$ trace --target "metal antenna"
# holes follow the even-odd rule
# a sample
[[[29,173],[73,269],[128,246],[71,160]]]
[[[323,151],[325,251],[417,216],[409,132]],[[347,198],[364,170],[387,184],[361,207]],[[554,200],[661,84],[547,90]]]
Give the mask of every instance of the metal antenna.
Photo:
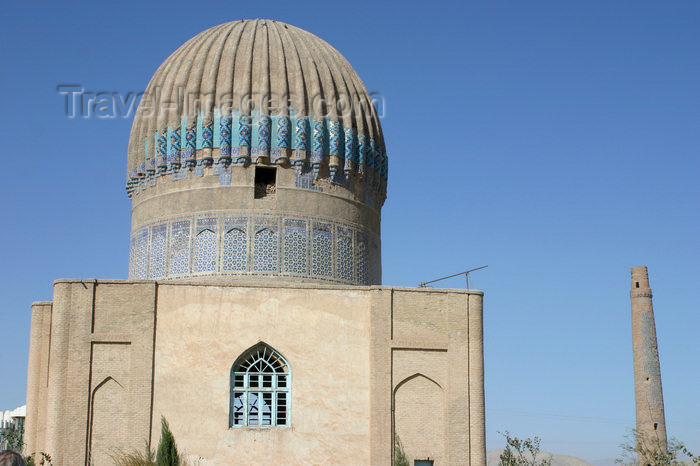
[[[469,289],[469,273],[478,270],[483,269],[488,267],[488,265],[484,266],[478,267],[454,274],[436,279],[429,281],[420,283],[418,286],[421,287],[426,287],[428,284],[443,280],[465,274],[467,289]]]

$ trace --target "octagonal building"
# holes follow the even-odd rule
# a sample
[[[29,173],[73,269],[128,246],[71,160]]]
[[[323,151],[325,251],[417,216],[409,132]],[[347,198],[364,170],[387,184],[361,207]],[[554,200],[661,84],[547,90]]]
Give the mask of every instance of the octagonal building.
[[[485,465],[482,292],[475,290],[447,290],[382,286],[380,218],[387,188],[387,157],[377,109],[358,75],[340,53],[318,37],[287,24],[268,20],[245,20],[223,24],[200,33],[173,52],[152,76],[135,116],[128,147],[126,189],[132,205],[128,279],[58,279],[53,284],[53,299],[32,304],[25,434],[26,453],[48,452],[56,465],[112,465],[116,454],[159,444],[161,418],[165,418],[189,464],[208,465],[390,465],[400,449],[414,465]]]

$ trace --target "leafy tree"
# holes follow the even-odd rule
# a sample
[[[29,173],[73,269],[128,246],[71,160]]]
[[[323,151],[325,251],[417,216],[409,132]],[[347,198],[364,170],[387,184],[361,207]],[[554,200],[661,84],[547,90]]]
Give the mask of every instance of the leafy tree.
[[[394,457],[393,466],[411,466],[405,454],[403,446],[399,437],[396,433],[394,439]]]
[[[547,459],[538,460],[537,457],[540,452],[540,438],[535,436],[534,438],[527,438],[522,440],[512,435],[507,431],[500,434],[506,436],[506,447],[504,451],[500,456],[500,466],[547,466],[551,465],[552,461],[551,457]]]
[[[10,450],[21,453],[24,446],[23,437],[23,431],[12,421],[7,427],[0,429],[0,450]]]
[[[174,437],[165,418],[161,417],[161,438],[158,446],[156,458],[156,466],[180,466],[180,458],[177,449]]]
[[[683,455],[687,456],[693,464],[700,464],[700,457],[694,455],[689,452],[683,443],[674,438],[668,441],[664,449],[660,438],[651,437],[640,431],[633,428],[627,436],[628,440],[620,446],[623,451],[621,458],[616,459],[617,464],[631,465],[650,464],[656,466],[673,466],[686,464],[687,463],[679,458]],[[639,458],[646,459],[640,463]]]
[[[25,457],[26,466],[52,466],[52,459],[50,455],[44,452],[39,452],[37,457],[33,454]]]
[[[23,430],[13,422],[7,427],[2,429],[1,433],[0,448],[10,450],[22,454],[25,445],[23,439]],[[42,451],[37,453],[26,456],[24,458],[26,466],[52,466],[52,457],[47,453]]]

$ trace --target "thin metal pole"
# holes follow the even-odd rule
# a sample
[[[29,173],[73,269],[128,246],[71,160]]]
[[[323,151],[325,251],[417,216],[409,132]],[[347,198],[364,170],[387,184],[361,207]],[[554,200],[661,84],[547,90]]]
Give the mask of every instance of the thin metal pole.
[[[429,281],[420,283],[418,287],[424,287],[429,284],[432,283],[465,274],[467,283],[467,290],[469,287],[469,278],[468,274],[471,272],[489,267],[486,265],[484,266],[478,267],[454,274],[436,279]]]

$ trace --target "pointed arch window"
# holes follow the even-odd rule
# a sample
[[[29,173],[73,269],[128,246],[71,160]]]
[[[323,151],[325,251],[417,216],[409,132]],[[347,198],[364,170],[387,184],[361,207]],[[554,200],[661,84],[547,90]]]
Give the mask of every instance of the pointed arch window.
[[[242,354],[233,365],[231,371],[230,404],[230,412],[229,427],[272,427],[276,426],[285,427],[290,425],[290,400],[291,372],[285,359],[276,351],[265,343],[259,343]]]

